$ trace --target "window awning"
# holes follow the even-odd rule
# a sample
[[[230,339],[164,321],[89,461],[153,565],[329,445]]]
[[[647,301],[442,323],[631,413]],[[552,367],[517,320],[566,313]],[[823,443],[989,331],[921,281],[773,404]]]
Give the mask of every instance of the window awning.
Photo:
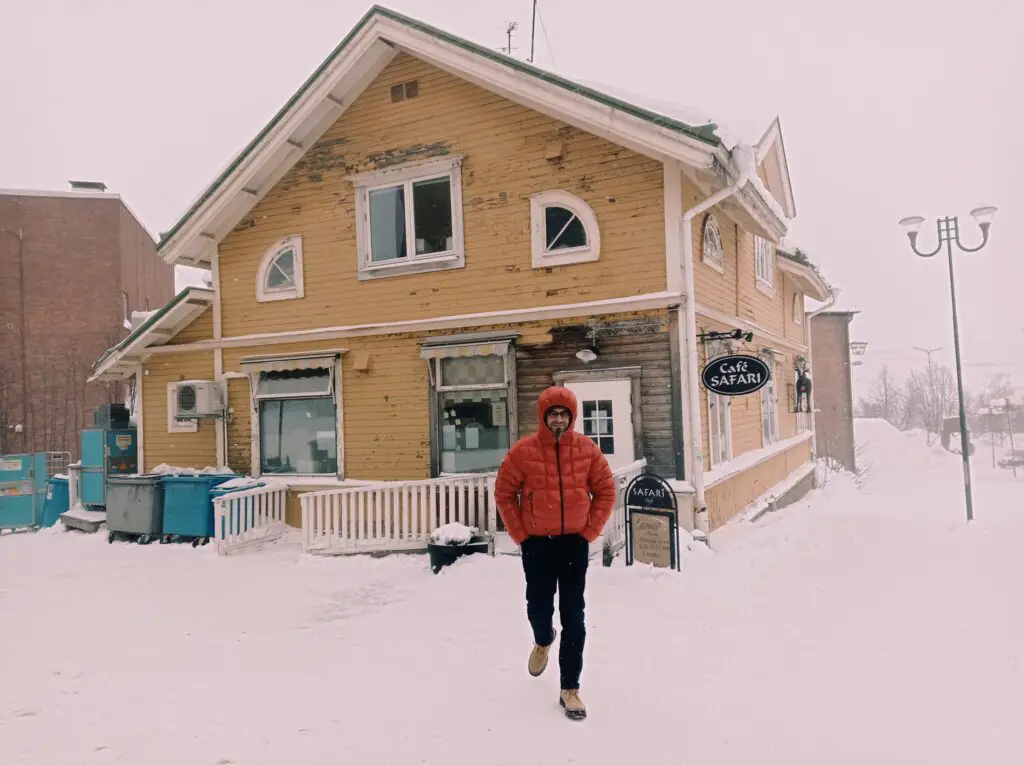
[[[509,345],[508,341],[448,346],[426,347],[421,349],[421,359],[433,359],[495,355],[502,355],[507,352]]]
[[[306,354],[295,354],[271,356],[245,357],[241,361],[241,367],[246,373],[272,372],[324,368],[332,370],[338,358],[343,354],[344,350],[310,352]]]
[[[507,332],[498,333],[494,332],[468,333],[457,335],[428,338],[422,342],[420,356],[424,359],[435,359],[495,355],[505,355],[511,343],[520,334]]]

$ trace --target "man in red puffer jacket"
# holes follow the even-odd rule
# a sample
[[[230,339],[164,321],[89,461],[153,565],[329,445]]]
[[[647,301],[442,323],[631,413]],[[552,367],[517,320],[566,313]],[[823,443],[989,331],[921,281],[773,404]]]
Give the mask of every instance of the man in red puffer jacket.
[[[546,669],[549,651],[556,637],[553,621],[555,591],[559,590],[559,614],[563,633],[559,650],[561,682],[560,703],[570,719],[582,720],[587,711],[578,693],[585,638],[584,595],[590,543],[597,541],[612,512],[617,489],[610,466],[596,443],[571,428],[577,417],[577,401],[571,390],[553,385],[544,391],[538,401],[538,433],[520,439],[508,452],[497,474],[495,492],[497,507],[512,540],[521,547],[526,584],[527,615],[536,641],[528,662],[528,673],[537,677]]]

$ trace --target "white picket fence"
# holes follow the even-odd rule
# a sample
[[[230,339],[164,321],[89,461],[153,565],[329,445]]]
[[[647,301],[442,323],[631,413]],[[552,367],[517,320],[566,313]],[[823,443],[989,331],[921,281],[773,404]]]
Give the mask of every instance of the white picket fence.
[[[300,494],[303,552],[339,554],[378,551],[423,550],[430,535],[439,526],[454,522],[477,528],[482,533],[498,532],[498,518],[494,495],[495,474],[474,474],[426,480],[381,482],[364,486],[337,488]],[[642,459],[614,472],[619,490],[612,516],[604,532],[604,544],[614,551],[621,549],[625,539],[624,487],[633,477],[643,472],[647,461]]]
[[[249,547],[257,546],[283,537],[287,531],[285,520],[288,486],[281,484],[271,484],[230,493],[214,499],[215,537],[216,552],[220,555],[227,555]]]
[[[393,481],[300,494],[303,550],[307,552],[336,553],[424,549],[432,531],[444,524],[458,522],[484,533],[495,532],[497,524],[497,513],[493,495],[494,475],[487,474],[416,481]]]

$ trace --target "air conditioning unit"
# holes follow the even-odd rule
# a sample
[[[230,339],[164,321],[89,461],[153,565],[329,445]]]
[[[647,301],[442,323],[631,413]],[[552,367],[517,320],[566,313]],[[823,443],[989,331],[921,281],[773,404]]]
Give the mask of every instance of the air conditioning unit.
[[[225,408],[222,387],[216,381],[181,381],[176,384],[175,399],[176,407],[175,418],[181,420],[215,417],[222,416]]]

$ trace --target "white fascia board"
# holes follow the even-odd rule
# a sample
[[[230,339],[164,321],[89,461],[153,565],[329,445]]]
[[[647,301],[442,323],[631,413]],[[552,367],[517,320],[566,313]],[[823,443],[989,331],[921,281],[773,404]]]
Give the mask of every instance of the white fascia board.
[[[256,148],[247,156],[199,211],[164,245],[163,260],[168,263],[190,260],[186,254],[197,236],[204,232],[219,232],[226,224],[222,223],[226,209],[237,204],[238,195],[244,195],[250,209],[273,185],[265,185],[256,196],[245,192],[254,176],[269,167],[276,167],[269,175],[287,172],[313,142],[312,124],[330,126],[356,98],[354,87],[361,84],[363,88],[395,57],[395,50],[377,35],[378,21],[369,25],[351,43],[348,52],[332,62],[319,79],[280,120]],[[350,80],[340,107],[327,98],[346,78]],[[289,139],[297,135],[302,138],[297,146],[289,143]],[[284,159],[276,163],[269,162],[280,151]],[[325,103],[334,111],[326,119],[324,115]]]

